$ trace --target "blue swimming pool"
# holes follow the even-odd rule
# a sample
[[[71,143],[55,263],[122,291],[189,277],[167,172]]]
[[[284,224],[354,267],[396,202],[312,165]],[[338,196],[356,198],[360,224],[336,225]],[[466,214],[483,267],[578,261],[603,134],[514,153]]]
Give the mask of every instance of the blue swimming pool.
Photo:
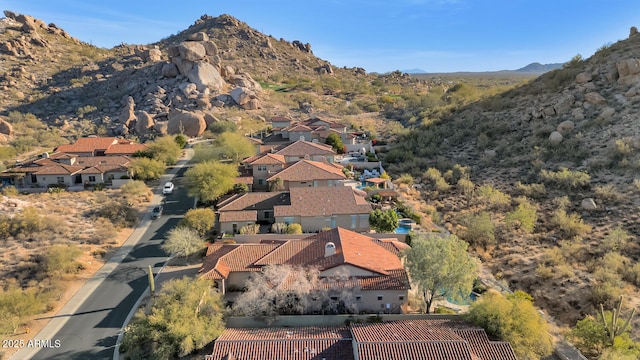
[[[394,233],[399,234],[407,234],[411,231],[411,227],[401,226],[400,226],[394,230]]]

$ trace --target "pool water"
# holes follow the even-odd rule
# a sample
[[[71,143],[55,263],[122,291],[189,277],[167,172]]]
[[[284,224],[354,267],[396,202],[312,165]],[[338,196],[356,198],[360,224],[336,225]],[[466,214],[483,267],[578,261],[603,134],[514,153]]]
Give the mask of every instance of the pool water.
[[[455,300],[447,297],[447,301],[453,304],[458,305],[470,305],[477,299],[477,295],[474,293],[472,293],[465,297],[463,295],[460,300]]]
[[[407,234],[411,231],[411,227],[401,226],[400,226],[394,230],[394,233],[399,234]]]

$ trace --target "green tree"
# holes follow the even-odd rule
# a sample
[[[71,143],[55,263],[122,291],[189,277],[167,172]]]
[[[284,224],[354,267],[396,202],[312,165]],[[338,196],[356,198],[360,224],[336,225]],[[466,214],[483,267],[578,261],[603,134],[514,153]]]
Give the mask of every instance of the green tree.
[[[186,185],[190,196],[198,197],[201,201],[206,202],[214,201],[231,190],[235,183],[235,179],[239,174],[236,165],[218,163],[209,161],[197,164],[185,172]]]
[[[205,236],[213,227],[215,223],[215,213],[213,209],[209,208],[200,208],[198,209],[191,209],[186,212],[184,216],[180,221],[178,225],[180,227],[185,227],[189,228],[193,230],[200,236]]]
[[[332,132],[327,137],[325,143],[328,145],[332,146],[332,147],[336,153],[340,154],[344,153],[344,145],[342,140],[339,134]]]
[[[134,179],[145,181],[154,180],[158,179],[164,174],[165,170],[165,164],[159,160],[151,159],[143,157],[139,157],[132,160],[130,166],[130,171]]]
[[[186,135],[182,134],[176,134],[174,137],[174,141],[178,144],[181,149],[183,149],[186,145],[188,141],[188,139]]]
[[[399,221],[397,212],[393,209],[385,210],[385,211],[377,209],[370,212],[369,219],[369,224],[376,232],[381,233],[388,233],[394,231],[398,226],[398,221]]]
[[[201,279],[194,280],[186,278],[170,280],[162,285],[162,289],[154,301],[149,315],[139,312],[125,329],[121,350],[129,355],[133,359],[148,359],[155,360],[174,359],[186,356],[210,343],[220,335],[224,329],[224,306],[220,293],[213,288],[211,280]]]
[[[172,165],[176,163],[182,151],[180,145],[175,141],[174,137],[168,135],[159,138],[152,142],[147,145],[147,152],[151,154],[152,158],[161,162],[167,165]]]
[[[549,326],[533,304],[531,296],[521,291],[517,291],[512,294],[505,296],[493,290],[489,290],[481,298],[473,303],[466,317],[473,324],[483,327],[490,336],[494,336],[510,343],[519,359],[538,359],[550,355],[553,350],[553,340],[549,333]]]
[[[188,227],[175,227],[167,233],[166,241],[161,246],[164,251],[176,257],[188,257],[202,250],[205,246],[204,241],[197,231]]]
[[[224,132],[218,136],[214,142],[214,146],[219,152],[221,159],[226,158],[234,160],[235,163],[239,163],[242,159],[256,154],[256,149],[253,143],[246,137],[237,133],[229,132]]]
[[[443,298],[459,298],[471,293],[474,280],[477,276],[479,261],[470,255],[467,251],[468,244],[453,235],[439,236],[428,236],[424,234],[418,234],[411,239],[411,249],[406,251],[406,261],[411,280],[424,297],[427,313],[429,313],[435,300]]]

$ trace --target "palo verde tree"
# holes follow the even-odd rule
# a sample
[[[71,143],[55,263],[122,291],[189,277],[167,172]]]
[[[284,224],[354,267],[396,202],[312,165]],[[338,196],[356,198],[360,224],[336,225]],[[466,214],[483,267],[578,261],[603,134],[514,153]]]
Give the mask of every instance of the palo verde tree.
[[[121,348],[131,359],[176,359],[188,355],[210,343],[220,335],[224,329],[224,306],[220,293],[213,288],[211,280],[201,279],[191,279],[186,278],[171,280],[163,284],[161,291],[155,298],[149,314],[140,311],[125,330]]]
[[[224,132],[218,136],[214,142],[214,147],[220,155],[220,159],[232,159],[235,163],[239,163],[242,159],[256,154],[256,149],[255,147],[248,138],[237,133],[231,132]]]
[[[411,248],[405,252],[408,270],[412,282],[423,295],[428,314],[435,300],[443,298],[458,298],[471,294],[474,279],[477,277],[479,261],[467,252],[468,244],[453,235],[442,235],[428,236],[424,234],[419,234],[411,238]]]
[[[166,252],[177,257],[188,257],[202,250],[205,246],[204,241],[197,231],[191,228],[183,226],[175,227],[167,233],[167,239],[162,245],[162,249]]]
[[[235,183],[235,179],[238,175],[238,171],[236,166],[232,164],[225,164],[209,161],[197,164],[185,172],[186,185],[189,195],[197,197],[204,202],[210,202],[215,200],[229,191],[233,189]]]
[[[178,227],[185,227],[189,228],[193,230],[200,236],[204,237],[213,227],[215,223],[215,212],[210,208],[200,208],[198,209],[191,209],[186,212],[183,219],[179,223]]]
[[[528,294],[522,291],[516,291],[512,294],[504,296],[493,289],[484,293],[481,298],[473,303],[466,317],[468,321],[485,329],[488,334],[510,343],[518,359],[529,360],[539,359],[551,354],[553,350],[553,340],[549,333],[549,328],[547,323],[542,317],[533,304],[533,298]]]

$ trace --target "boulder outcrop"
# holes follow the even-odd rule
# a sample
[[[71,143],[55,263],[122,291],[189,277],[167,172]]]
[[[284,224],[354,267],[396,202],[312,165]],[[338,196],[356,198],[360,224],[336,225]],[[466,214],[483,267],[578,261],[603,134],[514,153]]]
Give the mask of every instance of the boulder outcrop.
[[[206,129],[206,123],[202,115],[187,111],[175,109],[169,113],[167,127],[167,133],[171,135],[179,134],[183,134],[189,137],[196,137],[201,135]]]

